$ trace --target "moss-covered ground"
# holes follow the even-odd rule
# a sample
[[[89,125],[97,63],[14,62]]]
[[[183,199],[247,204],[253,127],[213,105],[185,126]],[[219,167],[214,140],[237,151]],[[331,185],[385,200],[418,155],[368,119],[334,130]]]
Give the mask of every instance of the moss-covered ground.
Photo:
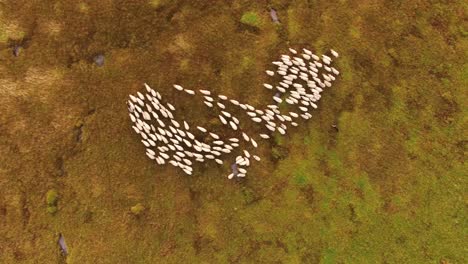
[[[467,169],[464,162],[467,150],[468,25],[467,4],[462,1],[411,0],[268,1],[152,0],[139,1],[107,0],[92,1],[78,0],[0,0],[0,263],[349,263],[467,263],[467,222],[466,218]],[[270,145],[261,147],[262,161],[253,165],[246,180],[228,181],[226,169],[214,166],[198,167],[194,176],[188,177],[169,166],[158,166],[144,156],[144,147],[132,131],[125,104],[128,94],[141,90],[144,81],[173,101],[187,118],[209,123],[209,112],[198,108],[190,110],[189,97],[177,97],[171,86],[175,82],[191,88],[206,88],[259,105],[267,94],[261,86],[266,78],[263,70],[289,47],[306,47],[321,54],[331,48],[341,53],[336,66],[342,73],[335,85],[324,93],[319,108],[308,122]],[[57,242],[59,232],[65,237],[69,252],[66,258],[61,255]],[[247,26],[240,20],[248,11],[256,15],[255,24]],[[281,25],[271,23],[268,7],[277,9]],[[95,66],[92,58],[104,53],[104,67]],[[18,57],[13,56],[12,48],[21,45]],[[47,212],[50,206],[57,208],[55,213]],[[141,211],[131,213],[137,204]]]

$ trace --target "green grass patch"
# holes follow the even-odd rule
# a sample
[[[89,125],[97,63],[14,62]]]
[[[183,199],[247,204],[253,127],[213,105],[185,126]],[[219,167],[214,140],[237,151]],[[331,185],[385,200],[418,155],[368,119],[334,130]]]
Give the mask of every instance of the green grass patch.
[[[52,189],[53,190],[49,190],[46,194],[46,199],[47,205],[55,205],[57,203],[58,199],[58,194],[56,190]]]
[[[137,216],[143,213],[145,209],[145,207],[140,203],[139,203],[135,205],[130,208],[131,213]]]
[[[57,209],[58,198],[59,196],[57,191],[53,189],[50,189],[46,194],[47,212],[51,214],[55,214],[57,212],[58,208]]]
[[[241,23],[251,26],[256,27],[260,26],[260,20],[259,16],[256,12],[252,11],[248,11],[243,14],[240,20]]]

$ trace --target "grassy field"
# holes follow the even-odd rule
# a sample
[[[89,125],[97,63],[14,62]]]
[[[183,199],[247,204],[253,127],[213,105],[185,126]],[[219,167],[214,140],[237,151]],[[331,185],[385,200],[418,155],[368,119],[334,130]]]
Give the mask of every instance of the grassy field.
[[[467,168],[464,162],[467,149],[468,25],[467,4],[462,1],[384,0],[295,1],[123,0],[76,1],[0,0],[0,263],[384,263],[467,263]],[[202,108],[189,111],[189,97],[178,97],[170,85],[177,83],[194,88],[206,88],[261,106],[267,93],[260,87],[266,78],[263,70],[290,46],[322,53],[332,48],[341,53],[336,66],[342,73],[333,87],[326,91],[312,119],[287,135],[261,147],[262,162],[252,165],[247,179],[230,181],[225,177],[228,169],[218,166],[198,167],[194,176],[188,177],[171,166],[159,166],[145,157],[144,148],[131,128],[125,103],[129,94],[143,89],[145,81],[182,109],[184,116],[208,124],[212,116]],[[59,232],[63,234],[69,249],[68,257],[61,256],[57,241]],[[270,6],[276,8],[281,24],[272,23],[267,12]],[[106,63],[100,68],[93,63],[93,56],[104,53]],[[18,58],[12,55],[14,45],[21,45]]]

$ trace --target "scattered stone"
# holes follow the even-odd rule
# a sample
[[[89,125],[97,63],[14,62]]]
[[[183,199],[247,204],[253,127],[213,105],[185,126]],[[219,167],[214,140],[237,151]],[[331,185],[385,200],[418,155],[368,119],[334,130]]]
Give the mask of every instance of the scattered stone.
[[[232,172],[235,178],[235,175],[236,177],[239,172],[238,171],[238,167],[237,163],[233,163],[231,166]]]
[[[103,54],[100,54],[96,55],[93,59],[93,60],[96,64],[96,65],[100,67],[104,65],[104,62],[105,58]]]
[[[67,246],[65,242],[64,236],[60,233],[59,232],[59,236],[58,243],[60,248],[63,255],[68,255],[68,250]]]
[[[279,24],[280,24],[279,18],[278,18],[276,10],[274,8],[270,8],[270,16],[272,20],[272,22]]]
[[[20,54],[22,47],[21,45],[16,45],[13,47],[13,51],[12,52],[15,57],[18,57]]]

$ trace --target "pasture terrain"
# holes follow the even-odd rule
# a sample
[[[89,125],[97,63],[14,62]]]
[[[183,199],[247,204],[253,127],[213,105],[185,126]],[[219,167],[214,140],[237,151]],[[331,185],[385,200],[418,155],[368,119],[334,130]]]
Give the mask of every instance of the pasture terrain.
[[[467,4],[462,1],[396,0],[285,1],[139,0],[64,0],[50,1],[28,0],[0,0],[0,263],[376,263],[467,263],[466,243],[467,143],[468,31]],[[312,118],[281,136],[260,145],[257,152],[263,161],[253,163],[245,180],[228,180],[229,167],[212,163],[198,166],[191,177],[169,165],[159,166],[144,155],[145,149],[131,127],[126,104],[129,95],[143,90],[145,81],[176,106],[178,115],[208,127],[217,116],[172,88],[174,82],[191,89],[207,89],[259,106],[271,101],[271,94],[261,85],[268,80],[265,70],[290,47],[310,49],[319,55],[333,49],[341,54],[334,64],[341,73],[332,88],[325,90]],[[68,256],[61,255],[57,242],[59,233],[63,234],[69,250]],[[275,7],[281,24],[272,23],[268,7]],[[99,54],[104,55],[104,65],[100,67],[92,60]]]

